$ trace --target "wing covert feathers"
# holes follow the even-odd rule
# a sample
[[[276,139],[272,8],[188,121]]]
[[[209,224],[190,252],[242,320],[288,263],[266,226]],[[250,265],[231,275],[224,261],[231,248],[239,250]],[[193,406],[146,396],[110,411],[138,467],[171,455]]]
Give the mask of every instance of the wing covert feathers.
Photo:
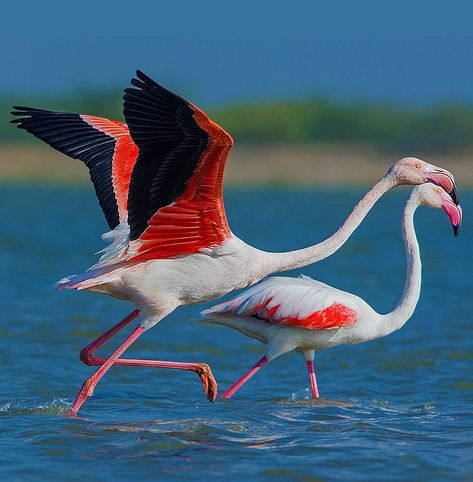
[[[233,314],[239,316],[252,316],[267,323],[300,328],[311,330],[334,329],[354,324],[357,320],[357,312],[337,300],[337,295],[330,292],[330,287],[314,281],[310,282],[306,279],[298,279],[279,277],[271,277],[247,290],[240,295],[228,301],[215,306],[202,313],[209,318],[214,314]]]
[[[222,243],[230,234],[222,198],[224,166],[233,142],[230,136],[197,107],[169,91],[138,71],[137,78],[131,82],[136,88],[126,89],[124,99],[124,111],[131,135],[141,151],[132,178],[129,199],[129,221],[131,228],[131,239],[135,249],[129,260],[138,261],[171,257],[193,253],[205,248]]]

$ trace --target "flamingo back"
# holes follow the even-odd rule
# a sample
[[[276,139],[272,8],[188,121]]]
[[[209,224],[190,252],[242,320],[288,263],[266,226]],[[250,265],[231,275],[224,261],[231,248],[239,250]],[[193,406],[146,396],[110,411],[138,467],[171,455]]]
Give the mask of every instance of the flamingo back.
[[[347,300],[352,295],[336,289],[305,276],[299,278],[271,277],[245,291],[240,295],[226,302],[217,305],[201,313],[208,319],[215,315],[229,314],[244,317],[251,316],[267,323],[301,328],[309,330],[334,329],[351,325],[357,322],[358,312],[348,306]]]

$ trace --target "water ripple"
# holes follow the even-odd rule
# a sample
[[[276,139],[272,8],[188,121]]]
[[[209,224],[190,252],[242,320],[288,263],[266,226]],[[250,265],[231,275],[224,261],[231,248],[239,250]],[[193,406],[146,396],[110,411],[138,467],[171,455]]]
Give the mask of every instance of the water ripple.
[[[298,353],[280,358],[261,370],[233,399],[207,403],[195,375],[161,370],[115,367],[108,373],[77,417],[70,416],[69,409],[84,379],[94,371],[77,360],[80,349],[129,311],[129,307],[108,298],[79,293],[58,293],[49,287],[67,273],[77,272],[92,263],[91,253],[98,251],[101,220],[92,192],[43,188],[5,187],[0,193],[3,248],[0,252],[1,303],[0,348],[3,387],[0,405],[0,474],[3,480],[117,481],[122,480],[253,480],[257,481],[380,480],[473,480],[473,385],[471,379],[472,344],[471,325],[473,280],[469,263],[473,234],[467,223],[460,239],[452,240],[438,223],[441,213],[424,211],[416,218],[422,243],[425,271],[423,293],[414,317],[400,332],[381,340],[358,346],[339,347],[316,354],[316,368],[322,400],[310,401],[305,366]],[[312,243],[314,235],[306,226],[315,226],[320,239],[332,229],[358,195],[354,191],[304,191],[230,192],[226,201],[235,232],[241,233],[251,244],[278,251]],[[399,225],[385,220],[399,219],[404,193],[387,197],[339,254],[303,271],[308,275],[362,295],[380,311],[391,309],[402,291],[404,263]],[[201,306],[181,308],[151,331],[132,350],[135,357],[210,362],[221,389],[225,389],[261,356],[261,345],[236,333],[185,322],[198,316]],[[40,204],[49,217],[31,217],[31,202]],[[473,209],[473,193],[463,195],[464,212]],[[322,201],[332,210],[312,209]],[[68,225],[68,230],[56,230],[58,220]],[[81,206],[82,216],[77,217],[77,206]],[[283,231],[279,219],[285,219]]]

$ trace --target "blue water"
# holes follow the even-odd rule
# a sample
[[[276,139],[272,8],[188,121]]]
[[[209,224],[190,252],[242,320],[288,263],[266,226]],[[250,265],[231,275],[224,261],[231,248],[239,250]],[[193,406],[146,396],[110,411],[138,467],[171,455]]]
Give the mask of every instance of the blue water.
[[[412,319],[396,334],[364,345],[336,347],[316,355],[316,368],[322,401],[310,402],[305,364],[298,353],[286,355],[266,366],[232,400],[208,403],[195,374],[131,367],[112,368],[76,418],[66,413],[81,385],[93,369],[79,363],[78,351],[132,309],[128,303],[86,293],[54,291],[52,284],[62,276],[81,271],[94,262],[93,253],[102,247],[99,237],[105,226],[91,189],[24,186],[3,186],[0,192],[0,267],[1,285],[0,362],[2,366],[0,404],[0,474],[3,480],[47,480],[76,481],[82,478],[101,481],[132,480],[256,480],[267,481],[370,480],[471,480],[473,476],[473,333],[472,329],[473,283],[471,267],[473,192],[463,193],[465,224],[460,238],[454,239],[446,216],[439,210],[420,209],[415,217],[424,263],[424,283],[420,303]],[[363,191],[355,188],[343,190],[229,190],[225,198],[232,230],[253,245],[272,250],[293,249],[322,239],[333,231]],[[346,246],[329,259],[300,271],[320,280],[361,295],[379,311],[390,311],[402,293],[405,261],[400,233],[400,214],[407,189],[387,194]],[[262,346],[236,332],[191,322],[206,305],[181,308],[143,336],[129,352],[136,357],[209,362],[223,391],[262,355]]]

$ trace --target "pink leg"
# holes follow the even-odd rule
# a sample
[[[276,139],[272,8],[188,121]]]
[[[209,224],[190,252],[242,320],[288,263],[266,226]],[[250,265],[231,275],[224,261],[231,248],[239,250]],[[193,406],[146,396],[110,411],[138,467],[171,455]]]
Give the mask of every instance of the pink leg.
[[[197,363],[177,362],[154,360],[130,359],[120,359],[120,358],[114,361],[114,365],[123,366],[135,366],[157,368],[174,369],[195,372],[199,377],[203,386],[204,391],[209,401],[215,401],[217,394],[217,383],[209,365],[205,363]],[[102,358],[94,357],[92,365],[96,366],[101,365],[107,362],[107,358]]]
[[[227,390],[223,393],[222,397],[227,399],[232,397],[235,392],[241,388],[241,386],[269,361],[265,354],[247,373],[246,373],[238,380]]]
[[[319,398],[319,393],[314,369],[314,365],[312,360],[306,360],[307,365],[309,374],[311,389],[312,394],[312,398],[317,399]]]
[[[125,366],[139,366],[161,368],[176,369],[196,372],[200,379],[208,399],[213,402],[216,398],[217,392],[217,383],[209,366],[204,363],[190,363],[150,360],[124,359],[116,358],[111,364]],[[117,324],[84,348],[79,355],[82,362],[90,366],[94,366],[105,365],[114,355],[108,359],[94,356],[94,352],[114,335],[139,316],[140,312],[135,310]],[[103,375],[108,369],[108,368],[98,378],[93,386],[89,396],[91,395],[95,386]],[[87,395],[78,405],[77,409],[72,411],[77,411],[87,398]],[[74,405],[78,403],[80,393]],[[84,386],[89,380],[85,382]]]
[[[105,343],[114,335],[129,324],[132,321],[138,317],[140,313],[139,310],[135,310],[126,317],[103,334],[80,351],[80,358],[82,362],[90,366],[98,365],[102,363],[96,363],[97,358],[94,357],[94,352],[101,346]]]
[[[89,397],[93,395],[94,388],[103,376],[111,367],[118,358],[144,331],[141,327],[137,327],[132,333],[118,348],[94,374],[85,381],[72,407],[72,412],[76,413],[87,399]]]

